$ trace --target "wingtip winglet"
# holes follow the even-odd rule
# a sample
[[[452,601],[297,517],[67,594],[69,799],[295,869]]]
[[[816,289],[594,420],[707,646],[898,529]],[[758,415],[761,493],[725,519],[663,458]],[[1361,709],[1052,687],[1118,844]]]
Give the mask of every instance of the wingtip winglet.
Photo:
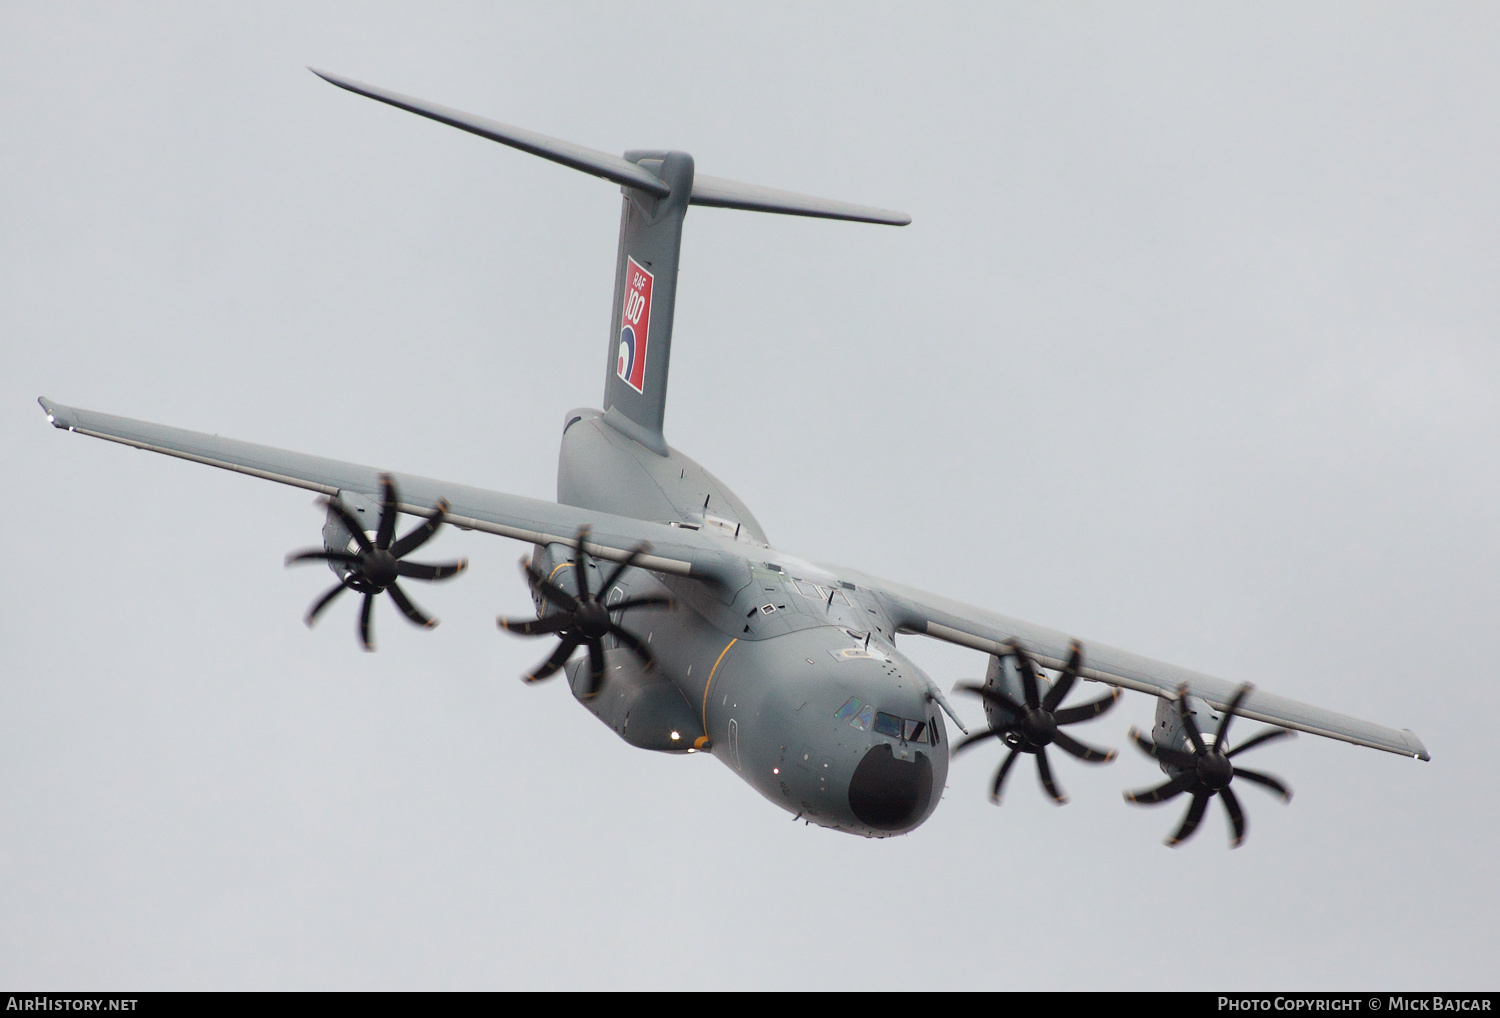
[[[37,402],[46,415],[48,422],[57,428],[65,430],[74,430],[75,422],[71,408],[62,406],[43,396],[39,396]]]
[[[345,83],[347,79],[344,79],[340,76],[309,65],[305,68],[315,75],[329,83],[342,88],[350,87]]]
[[[1431,757],[1421,740],[1409,729],[1403,729],[1402,733],[1407,739],[1410,745],[1413,758],[1426,762],[1430,762]]]

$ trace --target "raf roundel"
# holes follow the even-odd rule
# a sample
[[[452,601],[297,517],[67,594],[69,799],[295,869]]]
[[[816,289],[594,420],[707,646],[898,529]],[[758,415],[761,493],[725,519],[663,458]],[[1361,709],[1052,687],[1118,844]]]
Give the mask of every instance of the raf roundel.
[[[622,330],[617,365],[617,373],[620,378],[629,380],[635,358],[636,340],[634,329],[627,325]]]
[[[644,376],[649,340],[652,291],[654,276],[632,258],[627,257],[625,288],[622,301],[622,315],[620,339],[616,368],[618,376],[637,392],[644,394]]]

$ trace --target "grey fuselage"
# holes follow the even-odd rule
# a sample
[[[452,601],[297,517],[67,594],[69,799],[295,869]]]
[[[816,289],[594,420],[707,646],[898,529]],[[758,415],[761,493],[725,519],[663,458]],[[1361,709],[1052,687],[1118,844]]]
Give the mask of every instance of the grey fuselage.
[[[667,752],[710,751],[766,798],[789,812],[821,826],[872,837],[899,835],[918,827],[934,810],[946,782],[949,744],[939,708],[929,696],[930,680],[894,646],[892,625],[873,598],[828,570],[771,549],[755,516],[721,482],[676,449],[660,456],[615,429],[597,409],[568,413],[559,457],[559,503],[703,530],[733,544],[751,566],[749,580],[738,591],[632,567],[604,596],[607,603],[662,592],[675,598],[676,607],[631,609],[618,619],[623,626],[648,643],[658,663],[654,672],[643,672],[634,655],[606,646],[607,679],[603,693],[584,704],[631,745]],[[574,593],[573,549],[561,544],[538,548],[533,562],[556,583]],[[579,659],[568,670],[576,696],[587,659]],[[597,565],[589,564],[595,584],[603,581]]]

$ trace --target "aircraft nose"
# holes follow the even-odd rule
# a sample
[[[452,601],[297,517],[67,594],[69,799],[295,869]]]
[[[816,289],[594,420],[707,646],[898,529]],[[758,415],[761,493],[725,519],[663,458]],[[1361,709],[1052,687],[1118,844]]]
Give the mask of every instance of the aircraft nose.
[[[854,815],[862,822],[875,830],[890,831],[903,829],[922,816],[930,801],[933,783],[932,764],[925,753],[918,751],[911,762],[896,759],[889,744],[882,743],[870,748],[856,768],[849,784],[849,802]]]

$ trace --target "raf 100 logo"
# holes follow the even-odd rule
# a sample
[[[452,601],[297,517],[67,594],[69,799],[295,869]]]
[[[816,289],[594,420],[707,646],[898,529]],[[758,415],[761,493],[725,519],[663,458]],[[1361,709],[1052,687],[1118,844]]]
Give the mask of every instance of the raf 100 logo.
[[[616,374],[638,393],[644,394],[644,378],[650,327],[650,317],[653,276],[633,259],[627,257],[626,288],[623,297]]]

